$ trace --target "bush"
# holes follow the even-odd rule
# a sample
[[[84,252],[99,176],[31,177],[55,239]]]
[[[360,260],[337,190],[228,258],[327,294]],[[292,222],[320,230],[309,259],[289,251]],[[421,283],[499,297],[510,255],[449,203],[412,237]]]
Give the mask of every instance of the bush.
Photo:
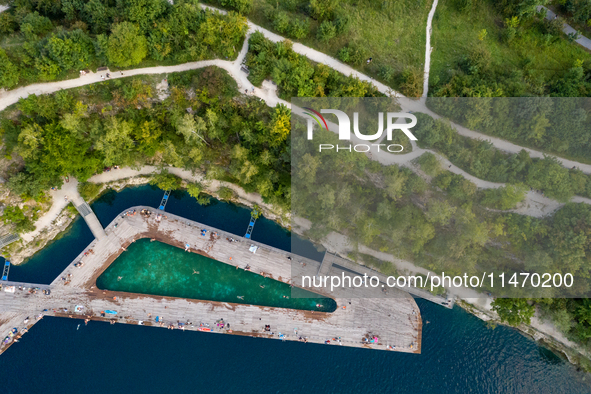
[[[334,20],[334,22],[336,29],[336,33],[339,35],[345,34],[349,29],[350,23],[350,18],[349,14],[346,13],[340,10],[339,10]]]
[[[108,39],[107,56],[110,62],[117,66],[126,67],[139,64],[147,55],[147,41],[145,37],[141,35],[138,27],[129,22],[123,22],[114,26],[112,33]]]
[[[351,51],[349,47],[344,47],[340,49],[337,54],[338,59],[342,61],[342,62],[349,63],[351,58]]]
[[[191,197],[197,198],[201,193],[203,189],[202,185],[198,183],[188,183],[187,186],[187,191]]]
[[[233,9],[240,13],[244,15],[248,14],[251,10],[253,5],[252,0],[221,0],[220,3],[223,7]]]
[[[3,213],[2,218],[5,224],[15,224],[15,231],[19,233],[34,231],[35,227],[31,220],[27,217],[25,215],[21,208],[20,209],[18,206],[6,207]]]
[[[14,17],[8,12],[4,12],[0,13],[0,34],[9,34],[13,32],[14,32],[16,25],[14,19]]]
[[[340,49],[337,55],[341,61],[351,64],[358,65],[363,63],[368,57],[368,52],[365,48],[361,47],[356,44],[350,44]]]
[[[396,73],[395,69],[391,66],[387,65],[383,65],[385,66],[380,67],[379,74],[380,78],[381,78],[387,83],[392,83],[393,80],[396,74]]]
[[[317,34],[317,38],[322,41],[327,42],[336,36],[336,28],[334,24],[330,21],[325,21],[323,22],[322,22],[318,29]]]
[[[280,33],[286,33],[290,26],[290,19],[286,12],[280,11],[282,12],[277,12],[274,16],[273,25],[274,29],[278,31]]]
[[[417,159],[417,161],[423,171],[427,174],[431,176],[435,176],[440,173],[441,169],[441,164],[435,155],[431,153],[426,152]]]
[[[334,19],[334,14],[340,0],[311,0],[309,4],[311,16],[315,19],[321,21],[326,20],[330,20]]]
[[[169,173],[164,169],[161,173],[155,175],[153,179],[150,181],[150,185],[155,185],[159,188],[163,190],[175,190],[180,189],[182,181],[181,178]]]
[[[307,37],[310,32],[310,23],[308,19],[304,19],[296,18],[291,23],[289,28],[289,32],[290,36],[296,39],[301,39]]]
[[[524,200],[526,188],[524,185],[507,185],[507,186],[494,189],[488,189],[483,192],[483,197],[481,201],[481,205],[503,210],[513,209],[520,202]]]
[[[261,6],[263,16],[269,20],[269,21],[273,21],[275,19],[275,15],[277,11],[274,7],[267,3],[263,3]]]
[[[423,87],[423,77],[422,72],[415,69],[406,69],[402,75],[403,79],[403,83],[401,85],[401,90],[403,94],[409,97],[419,97],[422,95]]]
[[[218,189],[217,193],[220,199],[225,200],[232,200],[235,196],[235,194],[233,190],[227,187],[222,187]]]
[[[80,194],[84,200],[88,202],[94,200],[98,195],[102,188],[103,187],[99,184],[89,182],[85,182],[80,184],[78,188],[80,193]]]

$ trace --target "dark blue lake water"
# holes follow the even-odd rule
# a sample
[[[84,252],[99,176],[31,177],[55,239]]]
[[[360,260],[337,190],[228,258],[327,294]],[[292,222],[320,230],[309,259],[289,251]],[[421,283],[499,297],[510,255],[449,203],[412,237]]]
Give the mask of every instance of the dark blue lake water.
[[[418,298],[424,324],[422,354],[418,355],[241,337],[227,335],[164,330],[151,327],[91,322],[86,327],[77,320],[46,317],[0,357],[3,380],[0,386],[3,393],[153,393],[197,393],[201,392],[232,393],[564,393],[591,393],[590,375],[579,372],[559,357],[513,330],[505,327],[489,328],[480,320],[457,307],[450,311]],[[24,265],[11,267],[10,279],[48,283],[93,239],[83,221],[77,220],[64,237],[43,250]],[[167,211],[240,235],[244,235],[249,219],[249,210],[240,207],[218,202],[207,207],[200,207],[184,193],[175,193],[168,204]],[[162,192],[147,185],[107,194],[92,206],[103,224],[110,222],[118,213],[133,205],[158,206]],[[253,233],[253,239],[289,250],[290,234],[270,220],[258,220]]]

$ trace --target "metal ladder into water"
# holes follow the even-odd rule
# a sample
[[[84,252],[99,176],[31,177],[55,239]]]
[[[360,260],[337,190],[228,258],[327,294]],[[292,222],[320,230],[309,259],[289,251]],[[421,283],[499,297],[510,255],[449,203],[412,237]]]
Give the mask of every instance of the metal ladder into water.
[[[258,214],[256,210],[251,211],[251,215],[250,222],[245,235],[244,237],[248,239],[252,238],[251,237],[251,234],[253,230],[256,220]]]
[[[8,276],[10,267],[10,263],[9,261],[5,261],[2,277],[3,282],[8,280]]]
[[[167,203],[168,201],[169,196],[171,192],[171,190],[166,190],[160,204],[159,209],[164,211]]]

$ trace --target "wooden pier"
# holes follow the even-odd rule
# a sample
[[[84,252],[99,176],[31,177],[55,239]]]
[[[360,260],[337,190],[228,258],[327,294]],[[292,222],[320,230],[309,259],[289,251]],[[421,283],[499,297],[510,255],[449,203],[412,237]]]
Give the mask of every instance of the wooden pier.
[[[346,292],[328,293],[320,289],[310,289],[322,294],[334,298],[338,308],[331,313],[187,299],[101,290],[96,287],[96,279],[134,241],[141,238],[149,238],[180,247],[189,244],[192,252],[199,253],[221,262],[243,268],[248,264],[252,272],[291,284],[292,276],[310,272],[317,275],[321,263],[287,252],[149,207],[137,206],[120,215],[105,228],[105,236],[94,240],[49,286],[19,284],[26,289],[13,292],[0,291],[0,341],[15,327],[21,333],[23,328],[32,326],[42,315],[58,316],[94,320],[108,320],[119,323],[138,324],[179,329],[307,342],[322,344],[416,353],[420,353],[422,324],[419,309],[414,300],[408,293],[397,289],[388,290],[396,293],[396,297],[380,298],[367,298],[364,293]],[[149,217],[139,214],[144,208],[152,213]],[[6,345],[0,345],[0,353],[13,343],[13,339]],[[117,315],[101,314],[105,310],[117,311]],[[248,250],[251,245],[259,246],[255,254]],[[206,236],[201,235],[201,229],[208,229]],[[226,241],[227,236],[237,241],[233,242]],[[50,289],[50,295],[44,294],[44,289]],[[80,262],[84,263],[80,268],[74,265]],[[265,331],[265,326],[271,326],[270,331]],[[221,318],[224,326],[217,324]]]

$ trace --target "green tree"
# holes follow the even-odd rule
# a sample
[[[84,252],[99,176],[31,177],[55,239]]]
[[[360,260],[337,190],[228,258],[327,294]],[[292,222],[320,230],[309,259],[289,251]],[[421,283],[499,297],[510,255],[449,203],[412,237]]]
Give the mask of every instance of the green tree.
[[[0,34],[9,34],[13,32],[14,32],[16,26],[14,17],[11,13],[7,12],[4,12],[0,13]]]
[[[131,136],[133,129],[132,123],[113,117],[109,117],[99,129],[94,132],[96,140],[95,145],[95,149],[103,154],[104,158],[103,162],[105,166],[119,165],[123,165],[127,163],[134,145]]]
[[[147,32],[152,29],[157,19],[165,13],[170,4],[166,1],[158,0],[119,0],[117,5],[121,8],[121,12],[125,19],[134,24],[139,26],[142,32]]]
[[[29,40],[35,40],[39,36],[45,34],[53,29],[53,25],[50,19],[44,16],[41,16],[36,10],[35,12],[29,13],[22,19],[20,26],[20,30],[25,36]]]
[[[201,194],[203,190],[203,186],[200,184],[196,182],[189,182],[187,185],[187,191],[191,197],[198,198],[200,194]]]
[[[336,28],[334,24],[330,21],[327,20],[322,22],[318,29],[317,34],[317,38],[322,41],[327,42],[336,36]]]
[[[429,222],[434,223],[441,225],[446,225],[450,220],[453,216],[457,208],[452,206],[445,201],[433,200],[428,203],[428,207],[426,212],[426,216]]]
[[[19,71],[17,67],[11,62],[4,50],[0,48],[0,88],[5,88],[9,89],[17,85],[19,80]]]
[[[180,189],[182,183],[182,179],[170,173],[166,170],[163,170],[159,173],[154,175],[152,179],[150,180],[150,184],[156,186],[162,190],[175,190]]]
[[[431,153],[426,152],[417,159],[417,161],[423,171],[427,174],[431,176],[435,176],[439,174],[441,170],[441,164],[435,155]]]
[[[148,52],[147,47],[147,41],[145,37],[141,35],[138,27],[129,22],[123,22],[114,26],[111,34],[108,39],[108,44],[107,55],[110,62],[118,66],[125,67],[138,64],[146,57]]]
[[[335,11],[340,1],[336,0],[311,0],[309,5],[311,12],[312,17],[317,20],[329,20],[333,19]]]
[[[308,19],[295,18],[291,20],[289,28],[289,35],[296,39],[300,39],[304,38],[308,36],[310,32],[310,23]]]
[[[510,325],[515,326],[522,324],[530,324],[535,311],[534,306],[529,304],[527,299],[496,298],[491,304],[493,311],[497,312],[502,322],[505,322]]]
[[[233,190],[227,187],[220,187],[217,191],[218,196],[223,200],[231,200],[234,198],[235,194]]]
[[[98,34],[107,33],[112,23],[113,17],[117,14],[116,9],[108,6],[108,3],[100,0],[90,0],[84,4],[82,8],[81,17],[90,27],[93,33]]]
[[[515,208],[515,206],[525,198],[526,186],[520,184],[518,185],[508,185],[494,189],[488,189],[484,191],[484,196],[480,203],[483,205],[503,210]]]
[[[17,206],[10,206],[5,208],[3,213],[2,218],[5,224],[15,224],[15,231],[19,233],[34,231],[35,227],[31,220],[27,217],[25,215],[21,208]]]
[[[272,146],[279,146],[283,144],[289,136],[291,131],[291,110],[282,104],[278,104],[275,108],[271,121],[270,126],[270,139],[269,144]]]
[[[64,71],[86,69],[94,59],[94,47],[91,38],[79,29],[72,31],[63,31],[57,34],[52,35],[39,42],[39,56],[36,60],[35,66],[46,79],[52,79]]]
[[[248,14],[251,10],[253,5],[252,0],[219,0],[222,6],[228,8],[233,9],[244,15]]]
[[[290,18],[287,14],[286,12],[281,11],[274,14],[273,26],[276,31],[282,34],[288,31],[290,24]]]

